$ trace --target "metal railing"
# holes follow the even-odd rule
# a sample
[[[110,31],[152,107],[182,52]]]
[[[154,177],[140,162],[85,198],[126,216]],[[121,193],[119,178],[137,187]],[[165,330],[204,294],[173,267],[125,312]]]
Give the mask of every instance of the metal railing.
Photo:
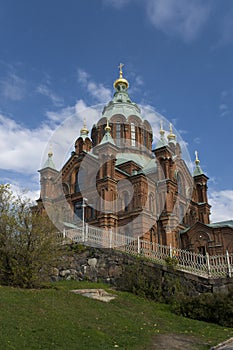
[[[120,234],[116,231],[85,225],[85,227],[78,227],[75,229],[64,230],[63,237],[76,243],[81,243],[85,245],[90,246],[106,248],[110,248],[126,252],[126,253],[143,257],[162,265],[169,265],[181,270],[205,277],[232,277],[233,271],[233,253],[229,254],[226,250],[226,254],[218,255],[210,255],[207,253],[204,255],[185,250],[163,245],[157,243],[146,241],[142,239]]]

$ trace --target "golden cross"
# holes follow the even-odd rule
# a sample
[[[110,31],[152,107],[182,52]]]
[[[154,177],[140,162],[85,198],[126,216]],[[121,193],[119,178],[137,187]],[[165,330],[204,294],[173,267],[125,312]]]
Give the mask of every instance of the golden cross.
[[[195,161],[197,165],[199,162],[200,162],[198,158],[198,153],[199,152],[195,151],[196,160]]]
[[[118,67],[119,69],[120,78],[122,78],[123,74],[122,69],[124,65],[123,63],[120,63]]]

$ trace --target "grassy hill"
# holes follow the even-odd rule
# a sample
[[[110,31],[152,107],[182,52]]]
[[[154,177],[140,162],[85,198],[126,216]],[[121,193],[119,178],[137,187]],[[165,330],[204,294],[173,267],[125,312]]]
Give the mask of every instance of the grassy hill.
[[[0,287],[0,349],[26,349],[31,350],[35,349],[94,350],[107,350],[117,348],[127,350],[155,349],[151,344],[156,344],[162,339],[161,334],[165,337],[169,334],[173,336],[180,335],[191,341],[190,349],[207,349],[221,341],[233,336],[233,329],[176,316],[169,311],[169,305],[155,303],[125,292],[114,292],[118,297],[109,303],[102,302],[71,293],[70,289],[87,288],[102,288],[109,289],[107,285],[84,282],[67,281],[53,284],[51,288],[38,290],[25,290],[7,287]]]

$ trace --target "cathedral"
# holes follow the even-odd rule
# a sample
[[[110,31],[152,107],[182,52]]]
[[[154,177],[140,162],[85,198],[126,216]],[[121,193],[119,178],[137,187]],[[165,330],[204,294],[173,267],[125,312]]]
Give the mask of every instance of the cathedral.
[[[199,253],[220,254],[226,251],[233,252],[233,221],[210,223],[210,206],[208,202],[207,189],[208,178],[201,169],[200,162],[196,152],[195,168],[192,174],[182,156],[182,150],[171,124],[168,131],[164,130],[161,122],[158,140],[154,145],[152,127],[136,103],[132,101],[128,93],[129,81],[123,77],[122,66],[120,65],[119,78],[115,80],[114,85],[115,92],[112,99],[104,108],[99,120],[93,125],[90,135],[85,122],[79,136],[74,143],[74,149],[62,169],[57,170],[54,164],[52,151],[48,152],[48,158],[40,172],[41,195],[37,205],[49,212],[53,206],[53,219],[62,231],[63,226],[69,229],[85,224],[106,229],[111,229],[128,236],[141,237],[148,241],[188,250]]]

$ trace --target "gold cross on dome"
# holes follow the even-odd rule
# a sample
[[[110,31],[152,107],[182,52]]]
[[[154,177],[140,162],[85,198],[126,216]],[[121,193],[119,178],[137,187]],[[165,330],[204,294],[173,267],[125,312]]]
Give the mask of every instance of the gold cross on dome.
[[[198,156],[198,152],[196,150],[195,153],[196,159],[195,160],[196,164],[199,164],[200,160],[199,162]]]
[[[123,75],[122,69],[124,65],[123,63],[120,63],[118,67],[119,69],[119,73],[121,79]]]

